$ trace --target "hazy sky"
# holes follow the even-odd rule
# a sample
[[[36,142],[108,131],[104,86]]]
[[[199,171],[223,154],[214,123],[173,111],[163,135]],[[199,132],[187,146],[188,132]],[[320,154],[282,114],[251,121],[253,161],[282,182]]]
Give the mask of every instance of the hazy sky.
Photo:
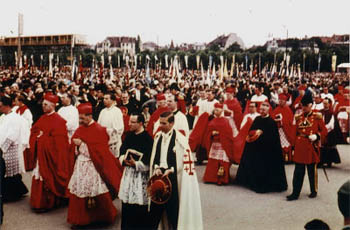
[[[288,37],[321,36],[329,36],[335,34],[350,34],[350,0],[224,0],[125,0],[121,1],[115,0],[99,0],[95,1],[87,0],[2,0],[0,18],[0,36],[17,36],[17,24],[19,11],[24,15],[24,35],[37,35],[74,33],[86,35],[87,41],[91,44],[101,41],[107,36],[133,36],[140,35],[142,41],[158,41],[160,45],[169,44],[173,38],[175,45],[184,42],[209,42],[219,35],[233,32],[242,38],[246,46],[261,45],[273,37],[280,38],[286,38],[288,29]]]

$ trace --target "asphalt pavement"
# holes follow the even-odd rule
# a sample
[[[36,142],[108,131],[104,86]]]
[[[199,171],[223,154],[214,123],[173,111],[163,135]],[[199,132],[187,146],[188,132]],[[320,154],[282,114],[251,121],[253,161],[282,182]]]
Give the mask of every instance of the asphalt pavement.
[[[222,186],[211,184],[203,184],[202,179],[206,165],[196,167],[200,188],[203,217],[204,227],[207,230],[248,230],[252,229],[281,230],[302,230],[307,222],[315,218],[323,220],[334,230],[342,228],[343,222],[342,216],[338,209],[337,202],[337,192],[339,188],[345,181],[350,179],[350,145],[337,145],[340,154],[342,162],[327,169],[328,176],[330,181],[327,181],[321,169],[318,170],[319,189],[317,197],[313,199],[307,198],[310,192],[307,174],[305,175],[303,189],[298,200],[287,202],[285,197],[291,193],[292,189],[292,178],[294,169],[294,165],[285,165],[288,184],[288,190],[281,193],[258,194],[243,187],[233,184]],[[32,230],[36,229],[43,230],[70,229],[71,226],[67,223],[67,207],[61,208],[45,213],[38,214],[33,212],[29,206],[29,194],[21,200],[4,205],[5,216],[3,226],[0,225],[0,230]],[[117,219],[114,224],[106,227],[95,227],[87,229],[120,229],[120,212]],[[23,179],[29,190],[31,183],[31,172],[23,175]],[[234,178],[238,167],[236,164],[231,167],[231,177]],[[114,203],[119,211],[121,210],[121,202],[115,199]]]

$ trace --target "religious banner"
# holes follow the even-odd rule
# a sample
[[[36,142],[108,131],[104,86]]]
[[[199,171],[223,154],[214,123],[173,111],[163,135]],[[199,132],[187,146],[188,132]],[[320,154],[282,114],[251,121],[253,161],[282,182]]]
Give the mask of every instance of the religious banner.
[[[168,68],[168,55],[166,53],[165,58],[165,67]]]
[[[184,57],[186,70],[188,67],[188,56],[186,55]]]
[[[34,67],[35,66],[34,63],[34,57],[35,56],[31,55],[31,66]],[[57,57],[58,57],[58,56],[57,55]]]
[[[197,54],[196,58],[197,70],[199,70],[200,58],[199,54],[198,56]]]
[[[134,57],[135,71],[137,68],[137,53]]]
[[[53,70],[52,63],[53,57],[53,53],[49,53],[49,73],[52,77],[53,75]]]
[[[230,73],[230,77],[232,78],[234,72],[235,62],[235,55],[233,55],[232,58],[231,68]]]
[[[336,67],[337,57],[335,54],[333,54],[332,59],[332,63],[331,68],[332,66],[332,72],[335,72],[336,71]]]
[[[228,73],[227,64],[227,59],[225,59],[224,70],[224,74],[223,75],[226,79],[228,77]]]

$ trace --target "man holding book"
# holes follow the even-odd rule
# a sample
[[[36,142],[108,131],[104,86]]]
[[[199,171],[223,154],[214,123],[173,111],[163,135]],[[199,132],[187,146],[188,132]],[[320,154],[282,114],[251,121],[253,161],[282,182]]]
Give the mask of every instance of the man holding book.
[[[119,159],[121,164],[125,166],[121,182],[119,193],[119,198],[122,202],[122,214],[121,229],[149,229],[149,221],[147,207],[148,201],[147,190],[147,184],[149,176],[149,165],[153,142],[152,138],[144,128],[144,116],[139,113],[135,113],[130,116],[129,124],[130,132],[127,133],[120,150],[120,155]]]

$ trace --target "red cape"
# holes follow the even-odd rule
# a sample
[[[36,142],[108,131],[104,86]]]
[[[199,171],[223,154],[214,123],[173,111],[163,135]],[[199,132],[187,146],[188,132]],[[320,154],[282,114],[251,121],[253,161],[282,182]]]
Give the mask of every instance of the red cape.
[[[254,121],[250,118],[248,118],[247,121],[244,126],[240,129],[239,134],[235,137],[234,138],[233,147],[234,151],[234,155],[233,159],[234,163],[240,164],[241,159],[244,149],[246,141],[246,136],[247,138],[248,133],[253,122]]]
[[[233,162],[234,160],[233,143],[234,141],[233,136],[232,129],[227,118],[223,117],[219,117],[213,119],[209,122],[204,141],[205,147],[209,154],[212,142],[212,132],[214,131],[218,131],[219,133],[219,139],[222,146],[225,151],[228,158]]]
[[[271,116],[272,119],[276,119],[276,115],[281,114],[282,114],[282,126],[283,130],[286,135],[287,138],[291,145],[294,145],[295,136],[293,134],[294,127],[292,122],[293,122],[294,115],[293,114],[291,110],[288,106],[280,107],[282,106],[277,106],[273,111],[272,115]]]
[[[81,125],[76,131],[72,137],[72,139],[77,138],[81,139],[85,143],[86,143],[89,151],[90,157],[97,171],[110,190],[112,189],[115,191],[109,191],[112,193],[118,194],[120,183],[122,176],[123,170],[120,164],[118,159],[114,157],[112,153],[110,152],[108,143],[109,137],[105,127],[103,127],[96,122],[87,127]],[[70,156],[73,157],[75,156],[75,152],[76,146],[73,141],[70,147]]]
[[[235,122],[235,124],[238,130],[240,130],[239,129],[241,125],[242,119],[243,119],[242,108],[239,102],[236,98],[235,98],[231,100],[227,100],[223,103],[227,105],[228,109],[234,112],[234,116],[233,118]]]
[[[192,152],[194,152],[200,147],[198,146],[203,146],[203,142],[208,125],[209,121],[209,114],[206,112],[204,112],[201,116],[200,115],[196,124],[189,137],[189,144]]]
[[[147,131],[151,137],[154,137],[154,135],[153,131],[154,125],[158,120],[161,114],[169,109],[166,108],[168,107],[162,107],[158,108],[156,111],[155,110],[152,114],[150,118],[149,122],[147,126]]]
[[[57,196],[64,197],[69,180],[69,170],[71,162],[69,160],[68,154],[69,146],[66,125],[66,121],[61,116],[54,112],[52,115],[42,115],[38,121],[34,125],[31,130],[30,143],[30,154],[28,154],[29,160],[31,162],[32,166],[36,164],[37,159],[40,165],[39,170],[41,175],[46,185],[49,189],[52,192]],[[41,130],[44,134],[38,138],[37,137]]]

